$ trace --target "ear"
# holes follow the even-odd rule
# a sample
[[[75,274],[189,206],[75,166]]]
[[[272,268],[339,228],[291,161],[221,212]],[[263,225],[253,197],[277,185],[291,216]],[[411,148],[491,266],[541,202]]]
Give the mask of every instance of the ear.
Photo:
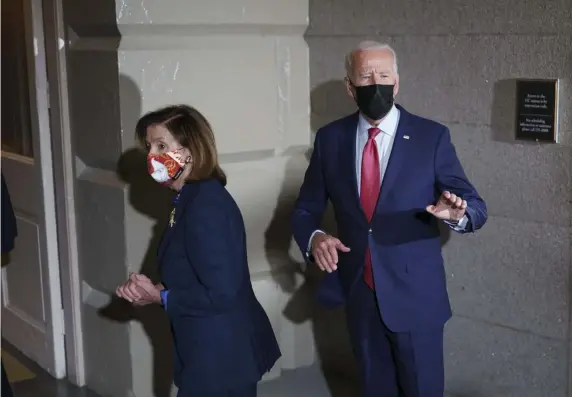
[[[185,147],[183,154],[185,161],[184,159],[185,164],[193,163],[192,162],[192,153],[190,149]]]
[[[345,82],[346,90],[349,97],[353,100],[355,100],[355,96],[354,89],[349,78],[350,77],[345,77],[344,82]]]
[[[394,99],[396,97],[399,91],[399,75],[397,75],[395,79],[395,84],[393,92],[394,95]]]

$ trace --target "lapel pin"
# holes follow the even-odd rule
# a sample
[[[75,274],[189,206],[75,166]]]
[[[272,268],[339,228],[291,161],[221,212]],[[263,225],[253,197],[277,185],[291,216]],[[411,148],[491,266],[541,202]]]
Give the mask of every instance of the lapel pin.
[[[404,135],[403,138],[408,140],[409,139],[411,138],[407,135]]]
[[[175,224],[175,209],[173,209],[170,215],[169,223],[169,227],[172,228]]]

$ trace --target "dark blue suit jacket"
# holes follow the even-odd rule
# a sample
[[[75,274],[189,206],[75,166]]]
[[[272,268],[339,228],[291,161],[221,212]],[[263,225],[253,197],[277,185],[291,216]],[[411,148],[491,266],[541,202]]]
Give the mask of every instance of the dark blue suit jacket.
[[[175,384],[179,387],[181,395],[200,392],[214,392],[241,388],[260,380],[263,374],[270,370],[281,354],[268,317],[253,293],[247,259],[245,226],[240,210],[228,191],[216,179],[185,184],[175,208],[175,223],[167,228],[158,251],[158,261],[163,283],[169,291],[166,310],[171,321],[174,345]]]
[[[438,225],[438,220],[426,212],[426,206],[434,204],[443,191],[449,191],[465,199],[468,204],[467,214],[469,221],[466,231],[473,232],[482,227],[487,219],[486,205],[468,180],[458,159],[447,128],[440,124],[414,115],[399,106],[400,117],[393,147],[372,221],[368,222],[361,207],[357,185],[355,152],[358,117],[357,113],[330,123],[317,132],[312,156],[291,219],[294,238],[305,255],[311,235],[319,227],[328,199],[332,201],[340,240],[352,250],[347,253],[339,253],[339,266],[336,272],[326,275],[318,289],[318,298],[323,304],[331,306],[343,304],[358,278],[362,277],[366,248],[370,246],[376,291],[380,311],[387,326],[395,332],[407,331],[430,324],[443,324],[452,316],[448,298]]]
[[[15,216],[9,193],[5,181],[3,174],[2,173],[1,178],[1,227],[2,253],[7,253],[13,250],[15,239],[17,236],[17,225]]]

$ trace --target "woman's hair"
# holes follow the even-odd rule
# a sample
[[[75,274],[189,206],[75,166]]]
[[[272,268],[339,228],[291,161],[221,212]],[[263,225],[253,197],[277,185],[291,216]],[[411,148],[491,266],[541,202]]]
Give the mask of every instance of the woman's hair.
[[[210,124],[200,112],[191,106],[183,105],[173,105],[150,112],[141,117],[136,126],[136,137],[144,146],[146,143],[147,129],[152,126],[161,125],[165,127],[181,145],[191,152],[193,168],[187,180],[189,181],[213,178],[226,185],[226,176],[219,164],[214,135]]]

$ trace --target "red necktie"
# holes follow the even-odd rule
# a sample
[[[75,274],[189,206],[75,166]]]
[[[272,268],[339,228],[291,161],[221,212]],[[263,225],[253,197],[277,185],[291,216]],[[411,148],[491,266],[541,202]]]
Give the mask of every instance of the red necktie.
[[[379,195],[381,181],[380,180],[380,165],[378,149],[374,138],[382,131],[377,128],[370,128],[368,131],[369,137],[363,151],[361,170],[360,201],[368,222],[370,222],[373,216]],[[364,272],[364,280],[371,289],[374,289],[373,274],[372,270],[371,253],[368,245],[366,253]]]

